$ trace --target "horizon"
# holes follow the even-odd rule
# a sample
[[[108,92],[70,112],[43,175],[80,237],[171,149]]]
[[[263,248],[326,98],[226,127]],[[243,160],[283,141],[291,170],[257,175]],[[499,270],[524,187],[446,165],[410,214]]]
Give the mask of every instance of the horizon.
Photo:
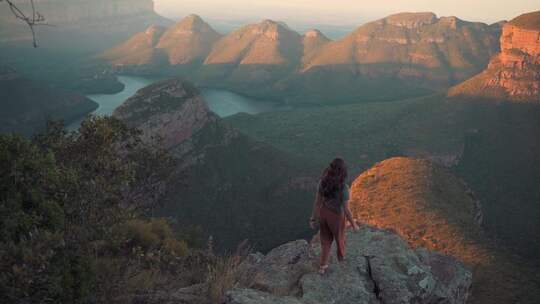
[[[176,20],[191,14],[196,14],[207,20],[233,27],[243,23],[250,23],[265,19],[271,19],[284,22],[294,27],[307,28],[313,25],[320,25],[336,27],[353,27],[397,13],[404,12],[434,12],[438,17],[447,16],[455,16],[463,20],[490,24],[505,20],[510,20],[525,12],[535,11],[539,9],[538,5],[531,0],[517,0],[513,2],[511,8],[486,0],[475,1],[475,3],[469,3],[463,0],[453,1],[440,1],[436,3],[425,0],[416,0],[398,3],[390,0],[381,0],[371,4],[360,4],[352,0],[339,0],[329,3],[323,0],[308,1],[304,0],[295,0],[291,1],[279,0],[272,1],[266,0],[259,1],[255,4],[249,3],[245,0],[235,0],[231,1],[219,0],[209,0],[203,1],[185,0],[180,3],[174,0],[154,0],[156,11],[163,16]],[[227,17],[223,16],[223,11],[227,11]]]

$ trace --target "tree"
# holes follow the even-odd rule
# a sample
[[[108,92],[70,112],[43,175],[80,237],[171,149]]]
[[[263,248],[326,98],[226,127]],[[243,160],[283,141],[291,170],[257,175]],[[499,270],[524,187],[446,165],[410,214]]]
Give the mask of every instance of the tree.
[[[96,286],[108,285],[97,281],[96,277],[107,278],[97,274],[96,265],[100,264],[99,259],[109,251],[116,252],[126,243],[127,239],[119,239],[117,231],[124,224],[132,229],[125,236],[131,238],[139,235],[150,235],[152,241],[145,250],[169,251],[184,255],[185,244],[175,240],[165,222],[145,223],[146,219],[140,216],[150,210],[160,196],[160,183],[165,183],[174,167],[172,160],[162,151],[154,147],[148,147],[140,140],[138,131],[128,128],[119,120],[109,117],[92,117],[84,121],[78,133],[67,132],[60,123],[51,123],[46,132],[31,141],[16,135],[0,135],[0,297],[10,303],[48,302],[83,303],[100,294]],[[133,261],[127,253],[121,260],[122,265],[130,265]],[[132,195],[141,191],[149,195]]]
[[[31,8],[31,13],[27,14],[15,4],[14,4],[13,0],[0,0],[0,3],[5,2],[8,6],[13,15],[18,19],[26,23],[31,31],[33,39],[33,46],[37,49],[38,45],[34,26],[43,25],[47,25],[44,16],[39,13],[36,9],[34,2],[34,0],[28,0],[30,4]]]

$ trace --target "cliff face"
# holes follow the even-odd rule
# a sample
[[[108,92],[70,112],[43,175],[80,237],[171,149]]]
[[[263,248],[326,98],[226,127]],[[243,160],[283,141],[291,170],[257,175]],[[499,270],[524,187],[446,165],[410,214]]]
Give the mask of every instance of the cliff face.
[[[158,25],[170,25],[171,22],[155,13],[153,0],[39,0],[35,0],[36,10],[45,17],[47,23],[55,26],[51,27],[45,26],[35,28],[41,46],[49,48],[65,48],[74,49],[78,48],[90,50],[108,48],[153,24]],[[0,13],[0,42],[23,42],[31,38],[30,33],[25,25],[13,17],[8,9],[3,9]],[[32,11],[29,1],[19,0],[14,2],[20,6],[21,10],[28,14]]]
[[[450,89],[448,95],[453,96],[480,97],[518,102],[540,102],[540,26],[534,26],[535,22],[540,22],[540,12],[523,15],[504,25],[502,35],[500,39],[501,52],[491,60],[486,70],[474,77],[457,86]],[[522,20],[529,20],[528,24]]]

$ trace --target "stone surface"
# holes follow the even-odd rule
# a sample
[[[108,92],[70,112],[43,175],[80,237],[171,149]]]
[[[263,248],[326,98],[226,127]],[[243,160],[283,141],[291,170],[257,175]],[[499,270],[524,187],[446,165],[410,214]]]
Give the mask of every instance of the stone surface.
[[[308,304],[343,303],[465,303],[468,296],[472,278],[471,272],[460,262],[453,258],[424,250],[415,251],[409,248],[406,242],[396,234],[364,225],[360,232],[347,232],[347,257],[344,263],[337,263],[334,255],[326,274],[321,276],[317,272],[317,259],[320,253],[320,247],[316,241],[307,253],[307,243],[300,241],[288,243],[271,251],[265,256],[258,254],[251,257],[241,266],[244,273],[249,273],[253,283],[245,288],[234,289],[227,293],[226,303],[231,304],[270,303],[303,303]],[[262,286],[257,280],[264,282]],[[296,267],[290,265],[303,265]]]
[[[507,100],[515,102],[540,102],[540,28],[523,27],[522,23],[513,21],[504,25],[502,34],[500,40],[501,51],[497,56],[493,57],[488,66],[482,73],[450,89],[448,95],[454,97],[458,96],[473,97],[481,97],[499,100]],[[540,12],[527,14],[532,21],[540,22]],[[520,20],[521,16],[514,20]]]

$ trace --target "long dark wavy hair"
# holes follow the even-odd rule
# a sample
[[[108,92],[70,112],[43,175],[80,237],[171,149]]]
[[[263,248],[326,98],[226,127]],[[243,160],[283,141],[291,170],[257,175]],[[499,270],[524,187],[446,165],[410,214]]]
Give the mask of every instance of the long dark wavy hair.
[[[325,198],[332,199],[343,195],[343,190],[347,176],[347,168],[344,160],[340,158],[335,158],[323,172],[320,181],[319,194]]]

